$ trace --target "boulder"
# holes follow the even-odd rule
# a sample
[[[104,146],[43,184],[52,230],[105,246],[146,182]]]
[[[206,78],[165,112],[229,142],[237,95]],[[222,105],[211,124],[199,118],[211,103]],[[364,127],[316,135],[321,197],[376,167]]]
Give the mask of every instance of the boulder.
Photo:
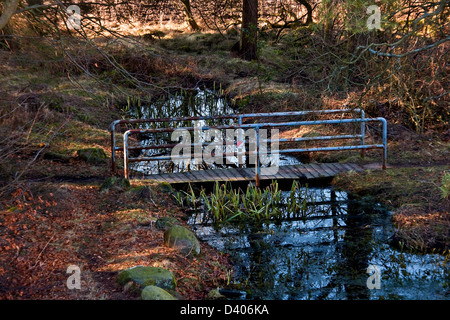
[[[141,297],[142,300],[177,300],[176,298],[166,291],[165,290],[158,287],[156,286],[150,285],[148,286],[147,286],[142,290]]]
[[[179,224],[178,220],[176,218],[172,217],[161,217],[156,221],[155,226],[158,230],[164,230],[164,231],[170,228],[175,225]]]
[[[132,268],[121,271],[118,276],[118,280],[119,284],[124,285],[131,281],[136,283],[141,286],[141,288],[151,285],[166,289],[175,289],[176,285],[176,281],[174,276],[171,271],[162,268],[156,267],[137,266]]]
[[[200,244],[193,232],[182,226],[178,225],[174,225],[164,232],[164,244],[169,247],[178,249],[182,254],[187,255],[196,255],[200,254]]]

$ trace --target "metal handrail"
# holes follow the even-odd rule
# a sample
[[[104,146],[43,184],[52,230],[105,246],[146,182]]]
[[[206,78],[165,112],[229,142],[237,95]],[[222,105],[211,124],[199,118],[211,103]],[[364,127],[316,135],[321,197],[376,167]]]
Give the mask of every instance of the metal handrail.
[[[116,146],[116,130],[118,125],[123,124],[133,124],[148,123],[188,121],[206,120],[237,119],[239,125],[243,124],[243,119],[247,118],[251,118],[291,116],[298,116],[312,114],[326,114],[339,113],[356,112],[361,114],[361,119],[365,119],[365,113],[363,109],[356,108],[354,109],[347,108],[343,109],[319,110],[308,110],[288,112],[257,113],[255,113],[212,116],[177,117],[160,118],[150,119],[122,119],[113,121],[110,126],[111,140],[111,169],[113,173],[116,172],[116,151],[121,151],[124,149]],[[365,127],[364,123],[361,123],[361,145],[365,145]],[[364,157],[364,148],[360,153]],[[153,147],[145,147],[141,149],[150,149]]]
[[[387,123],[385,119],[380,117],[376,118],[365,118],[362,111],[362,118],[303,121],[299,121],[275,123],[262,123],[244,124],[232,125],[206,126],[198,127],[163,128],[147,129],[139,129],[127,130],[124,134],[124,169],[125,177],[129,178],[129,169],[128,167],[130,162],[147,161],[174,160],[174,156],[159,156],[147,157],[129,158],[128,151],[134,149],[158,149],[171,148],[176,145],[183,146],[205,145],[205,143],[189,144],[184,145],[180,144],[169,144],[145,147],[128,148],[128,137],[133,134],[145,133],[173,132],[176,130],[185,130],[187,131],[217,129],[255,129],[256,133],[256,151],[249,151],[244,154],[256,154],[255,184],[259,186],[260,168],[260,154],[268,153],[267,151],[259,150],[260,140],[259,129],[286,126],[295,126],[325,124],[361,123],[361,134],[357,135],[348,135],[326,136],[313,137],[291,138],[276,139],[275,142],[290,142],[322,140],[361,138],[362,144],[358,145],[330,147],[302,148],[298,149],[283,149],[276,151],[279,153],[291,153],[323,151],[336,151],[360,149],[361,151],[376,148],[383,149],[382,158],[382,168],[386,170],[387,150]],[[382,144],[374,144],[368,145],[364,144],[365,122],[381,121],[383,127],[382,134]],[[196,154],[187,156],[176,156],[175,159],[181,159],[190,158]],[[263,142],[272,142],[272,139],[267,139]]]

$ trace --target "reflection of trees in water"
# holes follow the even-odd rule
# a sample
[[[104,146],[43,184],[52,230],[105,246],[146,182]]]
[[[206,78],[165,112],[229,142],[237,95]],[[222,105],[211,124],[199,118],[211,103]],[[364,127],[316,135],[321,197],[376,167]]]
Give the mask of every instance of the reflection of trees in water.
[[[311,245],[312,251],[296,247],[288,248],[276,247],[283,240],[278,237],[273,237],[256,229],[249,228],[248,245],[241,253],[237,271],[242,277],[242,282],[247,282],[253,293],[253,298],[295,298],[300,296],[305,298],[308,291],[314,299],[327,299],[332,292],[341,295],[350,300],[370,298],[370,292],[366,286],[368,262],[372,251],[372,241],[371,214],[354,201],[348,201],[345,215],[341,214],[344,209],[336,202],[336,195],[332,191],[331,196],[332,205],[328,207],[328,215],[333,215],[329,242],[322,241]],[[335,271],[329,278],[326,273],[327,267]],[[313,287],[322,281],[326,284],[322,288]],[[343,238],[341,229],[342,219],[345,223]],[[329,264],[330,259],[336,257],[336,262],[331,265]],[[318,296],[314,297],[313,292],[319,292]],[[293,235],[286,234],[286,238]],[[330,248],[319,248],[326,246]],[[277,243],[273,243],[275,238]]]
[[[364,208],[349,198],[347,205],[347,214],[344,219],[346,224],[344,237],[342,243],[337,247],[340,254],[336,266],[336,272],[327,286],[323,288],[323,292],[318,299],[325,299],[334,288],[339,289],[344,288],[346,294],[346,298],[350,300],[361,299],[370,299],[369,289],[366,286],[367,275],[366,272],[368,265],[369,257],[372,251],[371,240],[372,242],[371,215],[365,212]]]
[[[157,101],[148,106],[137,105],[132,107],[132,115],[134,118],[149,119],[175,117],[189,117],[233,114],[235,113],[233,109],[223,96],[213,91],[206,89],[198,89],[186,91],[184,90],[179,93]],[[170,172],[180,172],[192,170],[208,169],[210,166],[204,162],[198,164],[194,164],[189,159],[175,166],[171,160],[166,160],[148,162],[136,163],[133,169],[147,174]],[[139,134],[139,143],[144,146],[152,145],[171,144],[178,143],[171,140],[171,132],[167,133]],[[175,121],[151,123],[144,123],[140,125],[140,129],[151,129],[173,127],[191,127],[195,126],[195,122],[190,120],[175,122]],[[170,149],[152,149],[139,151],[139,154],[132,156],[166,156],[170,155]],[[208,126],[214,126],[234,123],[232,119],[208,119],[208,120],[197,121],[197,125]]]
[[[242,284],[251,288],[252,288],[252,294],[258,295],[258,291],[262,290],[265,291],[274,290],[275,284],[275,276],[279,267],[271,258],[276,258],[273,254],[273,249],[267,241],[265,232],[261,230],[261,226],[254,225],[249,227],[243,232],[247,235],[248,247],[242,250],[236,263],[236,270]]]

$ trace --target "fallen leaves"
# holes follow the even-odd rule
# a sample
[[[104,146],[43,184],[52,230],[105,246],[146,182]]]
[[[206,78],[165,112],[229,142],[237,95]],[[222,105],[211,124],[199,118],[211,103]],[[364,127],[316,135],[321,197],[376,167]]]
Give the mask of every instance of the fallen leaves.
[[[215,287],[222,281],[226,281],[225,268],[227,262],[226,257],[218,255],[215,250],[205,245],[202,256],[194,259],[187,258],[163,245],[163,233],[142,221],[152,221],[161,216],[169,214],[180,217],[183,213],[173,204],[169,194],[156,194],[154,200],[165,204],[156,206],[150,201],[136,198],[132,192],[117,192],[99,193],[99,184],[55,183],[28,184],[29,191],[15,190],[0,213],[0,298],[5,299],[135,299],[122,291],[116,282],[115,277],[118,271],[137,265],[157,266],[162,264],[167,265],[180,281],[177,289],[182,296],[188,299],[202,299],[210,288]],[[67,277],[66,270],[69,265],[77,265],[81,268],[82,290],[69,290],[66,286]]]

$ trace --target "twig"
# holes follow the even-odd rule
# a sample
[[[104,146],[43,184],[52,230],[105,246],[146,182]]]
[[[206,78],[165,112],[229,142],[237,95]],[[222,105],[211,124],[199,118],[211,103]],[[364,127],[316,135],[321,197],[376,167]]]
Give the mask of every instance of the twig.
[[[27,270],[31,270],[34,269],[39,261],[40,257],[51,241],[54,237],[54,235],[53,235],[46,244],[39,254],[36,260],[34,265],[30,268]]]

